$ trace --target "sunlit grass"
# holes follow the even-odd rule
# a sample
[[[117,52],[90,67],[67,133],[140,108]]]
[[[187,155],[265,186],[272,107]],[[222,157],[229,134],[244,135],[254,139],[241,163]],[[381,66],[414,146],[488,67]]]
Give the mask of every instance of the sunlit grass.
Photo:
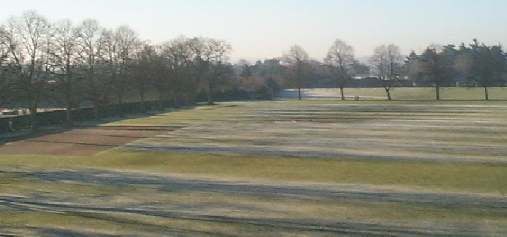
[[[268,181],[279,182],[315,182],[345,184],[350,183],[395,186],[401,186],[452,191],[479,192],[498,194],[507,193],[507,167],[476,164],[463,164],[420,162],[369,161],[341,161],[329,159],[316,159],[273,157],[261,157],[238,155],[214,155],[183,153],[169,153],[114,151],[90,157],[12,156],[0,156],[0,166],[21,166],[31,169],[81,169],[85,168],[121,170],[147,173],[193,175],[229,179]]]
[[[165,176],[195,179],[278,185],[300,185],[308,187],[324,185],[346,185],[353,187],[409,192],[477,194],[503,196],[507,193],[507,167],[504,163],[503,144],[507,142],[505,131],[506,102],[410,101],[384,102],[380,101],[290,100],[291,101],[224,103],[214,106],[201,106],[167,112],[157,115],[127,119],[103,125],[108,126],[161,126],[176,127],[157,137],[139,140],[133,143],[189,147],[205,144],[237,147],[292,148],[300,143],[309,147],[330,142],[337,145],[332,149],[342,152],[335,157],[320,157],[309,154],[301,157],[290,157],[286,155],[225,152],[221,153],[185,152],[168,151],[162,152],[135,151],[130,147],[120,147],[88,156],[12,155],[0,154],[0,196],[22,196],[73,203],[94,206],[141,207],[145,205],[164,210],[190,214],[197,210],[210,215],[226,217],[299,221],[317,220],[321,223],[334,223],[344,221],[430,227],[435,224],[447,226],[471,224],[480,228],[507,226],[507,217],[503,209],[492,209],[449,207],[416,203],[332,199],[310,200],[286,197],[272,198],[256,195],[162,188],[156,185],[95,183],[87,181],[46,181],[14,172],[19,171],[29,172],[68,170],[72,172],[131,172],[141,176]],[[292,236],[295,231],[278,229],[270,225],[254,225],[250,223],[223,223],[197,219],[173,218],[121,213],[68,211],[21,211],[5,208],[0,210],[0,228],[25,226],[64,229],[87,233],[115,234],[119,235],[177,230],[181,233],[254,236],[271,234]],[[367,154],[369,159],[363,160],[345,154]],[[410,156],[434,157],[443,159],[410,159]],[[385,155],[406,157],[402,159],[381,159]]]

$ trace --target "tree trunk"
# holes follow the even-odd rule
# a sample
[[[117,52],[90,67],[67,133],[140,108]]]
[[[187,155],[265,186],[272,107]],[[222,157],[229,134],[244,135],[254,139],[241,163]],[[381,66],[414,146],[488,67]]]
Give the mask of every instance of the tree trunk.
[[[65,73],[66,71],[65,80],[62,82],[64,83],[66,92],[65,91],[66,109],[66,119],[65,124],[64,126],[69,128],[73,126],[73,121],[72,112],[74,99],[73,80],[72,81],[71,66],[70,57],[67,57],[66,63],[65,66]],[[79,105],[75,106],[79,108]]]
[[[344,93],[344,87],[340,87],[341,100],[344,101],[346,100]]]
[[[118,104],[116,105],[116,109],[117,115],[121,117],[125,116],[125,112],[124,110],[125,108],[123,106],[123,96],[122,94],[118,94]]]
[[[140,103],[141,107],[141,111],[142,113],[146,113],[147,112],[146,108],[145,99],[144,92],[142,92],[141,94],[140,92],[141,105]]]
[[[208,105],[214,105],[213,94],[213,84],[210,79],[209,81],[208,79],[208,91],[207,95],[208,99]]]
[[[66,116],[65,127],[69,128],[73,126],[72,110],[72,106],[68,105],[67,104],[66,112]]]
[[[214,104],[213,95],[212,97],[211,92],[208,92],[208,105],[214,105]]]
[[[440,101],[440,85],[436,85],[435,89],[436,95],[436,100],[439,101]]]
[[[296,70],[297,76],[296,74],[297,79],[298,95],[298,100],[302,101],[302,81],[302,69],[300,64],[298,62],[297,67],[297,72]]]
[[[489,101],[489,94],[488,87],[484,87],[485,99],[487,101]]]
[[[391,90],[390,88],[385,88],[386,93],[388,101],[392,101]]]
[[[66,117],[65,121],[64,126],[69,128],[73,126],[73,122],[72,111],[74,103],[73,102],[73,95],[70,93],[73,93],[72,86],[69,81],[68,81],[65,94],[66,113]]]
[[[37,105],[33,105],[29,108],[30,114],[30,127],[32,131],[37,131],[38,129],[37,111]]]

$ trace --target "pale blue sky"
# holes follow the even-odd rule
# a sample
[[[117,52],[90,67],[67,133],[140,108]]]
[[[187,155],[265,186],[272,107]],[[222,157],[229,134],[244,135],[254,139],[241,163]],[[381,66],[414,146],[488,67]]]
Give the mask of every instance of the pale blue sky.
[[[158,43],[180,35],[213,37],[227,40],[234,46],[233,59],[246,58],[250,60],[280,56],[291,44],[298,44],[305,48],[313,58],[321,59],[334,39],[340,38],[353,45],[358,56],[368,56],[376,45],[387,43],[399,44],[405,54],[411,50],[420,50],[433,43],[437,44],[467,42],[476,37],[488,43],[507,43],[507,0],[304,0],[17,0],[0,0],[0,17],[2,21],[12,15],[17,15],[28,9],[33,9],[53,20],[65,18],[78,22],[85,18],[95,18],[105,26],[112,27],[127,23],[144,37]]]

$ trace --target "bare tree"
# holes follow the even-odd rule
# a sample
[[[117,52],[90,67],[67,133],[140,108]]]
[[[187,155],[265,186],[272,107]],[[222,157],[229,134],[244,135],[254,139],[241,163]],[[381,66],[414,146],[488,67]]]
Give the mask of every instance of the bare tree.
[[[134,85],[135,89],[138,93],[140,99],[141,105],[141,109],[144,113],[146,111],[146,107],[145,103],[147,94],[151,85],[155,85],[158,78],[158,75],[165,65],[163,65],[161,57],[157,51],[156,47],[148,44],[144,44],[141,50],[136,53],[135,61],[133,60],[131,68],[132,80],[131,80]]]
[[[78,90],[76,90],[79,77],[77,70],[79,66],[79,43],[77,30],[69,20],[64,20],[54,25],[53,44],[50,51],[50,68],[52,73],[57,81],[56,84],[59,94],[60,94],[66,109],[66,126],[72,126],[73,122],[72,113],[74,109],[79,108],[79,101]]]
[[[331,72],[335,78],[337,87],[340,89],[341,99],[345,101],[344,89],[347,83],[351,78],[351,69],[355,62],[354,57],[354,51],[353,47],[349,45],[345,42],[341,40],[337,39],[330,48],[328,52],[327,56],[324,60],[325,64],[329,67]]]
[[[224,63],[228,61],[228,56],[232,49],[230,44],[222,40],[206,38],[193,38],[188,41],[188,45],[190,48],[193,55],[193,65],[196,70],[197,82],[206,82],[206,91],[209,105],[213,105],[214,103],[213,95],[215,86],[215,81],[219,75],[214,68],[219,67]]]
[[[127,26],[121,26],[116,29],[114,33],[114,37],[111,42],[114,47],[111,51],[117,50],[111,54],[117,54],[113,62],[114,66],[117,69],[113,72],[117,74],[114,78],[114,85],[115,91],[117,96],[118,104],[123,104],[125,94],[129,88],[128,87],[129,83],[130,67],[135,55],[139,49],[141,45],[139,38],[136,32]]]
[[[119,48],[116,40],[114,31],[110,29],[102,29],[101,34],[99,41],[100,48],[99,61],[101,77],[99,77],[104,86],[105,90],[101,91],[109,97],[115,94],[117,101],[118,105],[123,103],[123,89],[126,85],[121,85],[119,77],[120,65],[120,59]]]
[[[4,27],[5,26],[0,26],[0,106],[6,103],[10,94],[10,81],[9,68],[7,63],[10,49],[8,43],[8,35]]]
[[[9,62],[13,67],[17,78],[16,83],[28,104],[30,115],[30,122],[32,130],[36,130],[38,126],[37,119],[37,113],[42,94],[47,82],[48,58],[48,46],[51,42],[50,25],[46,19],[35,12],[29,11],[18,17],[14,17],[9,20],[5,30],[7,34],[5,38],[10,50],[8,58]]]
[[[103,37],[104,37],[103,30],[95,20],[85,20],[78,28],[79,40],[80,50],[79,48],[81,62],[80,63],[85,72],[85,82],[84,82],[86,98],[92,103],[94,111],[94,115],[96,119],[99,118],[100,108],[107,103],[108,100],[109,88],[111,88],[111,83],[103,79],[107,76],[104,72],[103,60],[105,51],[103,47],[104,42]]]
[[[383,45],[375,48],[374,53],[370,60],[372,64],[374,70],[377,74],[379,80],[381,80],[386,93],[387,98],[390,102],[392,100],[391,91],[392,88],[399,79],[400,72],[402,60],[402,57],[398,46],[391,44],[389,45]]]
[[[298,91],[298,99],[302,101],[302,91],[303,83],[304,79],[305,67],[309,60],[309,55],[300,45],[295,45],[290,48],[288,52],[284,54],[283,59],[284,63],[288,64],[293,71],[295,80]]]
[[[197,38],[189,39],[185,37],[179,37],[162,45],[161,50],[161,55],[163,62],[163,66],[158,67],[156,79],[156,87],[159,92],[160,101],[170,99],[174,105],[179,105],[180,101],[185,104],[192,100],[198,90],[200,79],[205,72],[203,70],[202,65],[195,62],[201,53],[201,41]]]
[[[208,39],[206,42],[206,57],[210,65],[210,71],[207,77],[207,85],[208,105],[213,105],[214,103],[213,93],[216,88],[218,83],[222,80],[227,71],[227,67],[225,65],[228,60],[228,54],[231,52],[232,48],[230,44],[222,40]]]
[[[25,103],[30,111],[33,129],[37,128],[37,113],[39,106],[51,103],[53,98],[65,106],[67,125],[73,125],[72,111],[80,108],[80,105],[89,103],[93,106],[95,118],[99,118],[101,108],[111,103],[111,97],[116,99],[122,105],[130,89],[136,89],[144,111],[144,103],[152,86],[158,91],[160,101],[171,101],[178,106],[180,100],[186,104],[194,102],[200,91],[206,91],[209,105],[214,103],[214,94],[233,88],[237,89],[238,81],[232,64],[228,63],[232,46],[223,40],[199,37],[190,39],[181,37],[161,46],[154,46],[142,43],[136,32],[126,26],[117,27],[114,31],[102,28],[95,20],[86,20],[75,28],[69,20],[64,20],[52,25],[45,19],[34,12],[27,12],[21,16],[10,19],[7,25],[0,27],[0,103],[4,102],[7,94],[16,94],[15,106]],[[306,62],[308,58],[307,54],[303,51],[301,62]],[[301,85],[302,77],[298,72],[298,85]],[[277,70],[282,71],[283,67],[277,62]],[[302,66],[296,71],[301,72]]]

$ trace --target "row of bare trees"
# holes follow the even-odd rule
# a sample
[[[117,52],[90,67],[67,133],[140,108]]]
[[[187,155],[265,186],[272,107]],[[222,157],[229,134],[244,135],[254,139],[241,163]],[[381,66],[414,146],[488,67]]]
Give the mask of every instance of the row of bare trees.
[[[355,59],[353,47],[338,38],[332,45],[322,63],[311,59],[306,51],[300,46],[296,45],[291,47],[287,53],[282,57],[284,64],[291,69],[293,83],[298,90],[299,99],[302,99],[301,89],[305,84],[305,80],[308,76],[309,70],[317,70],[324,71],[327,77],[333,78],[335,85],[339,90],[341,99],[345,101],[344,88],[358,75],[376,78],[384,89],[388,100],[392,100],[392,88],[399,85],[404,81],[422,81],[435,87],[435,100],[441,100],[440,88],[460,81],[469,86],[479,86],[484,88],[485,100],[489,100],[488,87],[504,85],[507,72],[507,56],[501,46],[488,46],[475,40],[469,45],[463,44],[459,46],[447,45],[442,47],[436,46],[429,47],[418,56],[414,51],[407,57],[402,56],[399,47],[393,44],[376,46],[367,66]]]
[[[346,99],[344,90],[348,83],[352,79],[354,75],[360,73],[357,69],[357,65],[361,65],[355,58],[353,47],[348,44],[343,40],[337,39],[331,46],[328,51],[327,55],[320,66],[325,69],[335,82],[336,88],[339,88],[341,101]],[[289,50],[282,58],[286,65],[292,68],[293,74],[293,78],[295,79],[298,91],[298,97],[300,101],[302,98],[301,90],[304,83],[302,83],[305,73],[305,68],[308,68],[310,60],[308,53],[299,45],[294,45]],[[387,72],[394,73],[393,69],[389,69],[387,60],[393,60],[400,58],[398,48],[396,52],[391,52],[393,46],[382,46],[376,49],[371,61],[374,68],[379,74],[379,78],[387,82],[392,80],[392,76]],[[386,91],[390,99],[390,83],[386,83]],[[394,61],[393,61],[390,67],[394,67]]]
[[[336,83],[336,87],[340,89],[341,100],[345,100],[344,90],[347,81],[351,79],[353,72],[353,65],[357,63],[354,57],[354,52],[353,48],[341,40],[336,40],[329,50],[323,65],[329,70],[330,74],[334,79]],[[282,58],[283,62],[292,69],[295,82],[298,92],[298,97],[301,101],[302,95],[303,79],[308,68],[310,60],[308,53],[299,45],[294,45],[289,50]]]
[[[37,111],[51,101],[66,109],[68,126],[73,124],[72,112],[84,106],[93,107],[95,116],[99,118],[101,109],[112,104],[122,105],[136,98],[143,108],[146,100],[154,100],[176,104],[188,104],[204,93],[209,104],[214,104],[214,92],[229,88],[236,87],[247,93],[258,90],[274,95],[274,89],[283,86],[298,88],[298,98],[302,99],[301,89],[312,83],[329,80],[339,89],[342,101],[346,99],[344,90],[357,75],[374,75],[385,90],[387,99],[392,100],[391,89],[404,80],[426,80],[435,86],[436,100],[440,100],[440,88],[456,78],[461,78],[475,85],[484,87],[485,99],[489,99],[488,89],[505,76],[506,68],[505,54],[500,46],[488,46],[475,40],[471,45],[430,47],[421,54],[412,53],[407,57],[402,57],[398,45],[382,45],[375,49],[368,65],[359,62],[355,57],[353,47],[341,40],[336,40],[329,49],[327,55],[322,61],[312,60],[306,51],[298,45],[293,46],[282,58],[260,61],[253,65],[244,62],[236,65],[229,64],[231,45],[221,40],[199,37],[190,38],[180,37],[161,44],[152,44],[144,40],[133,30],[126,25],[111,29],[100,26],[96,20],[86,20],[76,25],[68,20],[51,22],[35,12],[26,12],[20,16],[9,18],[0,28],[0,106],[19,107],[27,108],[30,112],[32,127],[37,128]]]
[[[42,104],[54,100],[63,105],[67,112],[67,124],[72,125],[72,112],[85,104],[92,106],[98,118],[101,107],[111,104],[121,104],[131,100],[135,92],[143,105],[149,95],[158,94],[159,101],[171,101],[175,103],[184,103],[191,102],[201,90],[206,92],[209,105],[214,103],[213,92],[223,85],[229,76],[233,73],[232,66],[227,60],[232,47],[225,41],[201,37],[191,38],[182,37],[157,45],[142,40],[136,32],[127,26],[121,26],[115,29],[103,28],[96,20],[86,20],[75,26],[68,19],[53,23],[35,12],[30,11],[16,17],[11,17],[5,24],[0,26],[0,105],[5,104],[12,107],[24,107],[30,110],[32,128],[37,128],[37,112]]]

